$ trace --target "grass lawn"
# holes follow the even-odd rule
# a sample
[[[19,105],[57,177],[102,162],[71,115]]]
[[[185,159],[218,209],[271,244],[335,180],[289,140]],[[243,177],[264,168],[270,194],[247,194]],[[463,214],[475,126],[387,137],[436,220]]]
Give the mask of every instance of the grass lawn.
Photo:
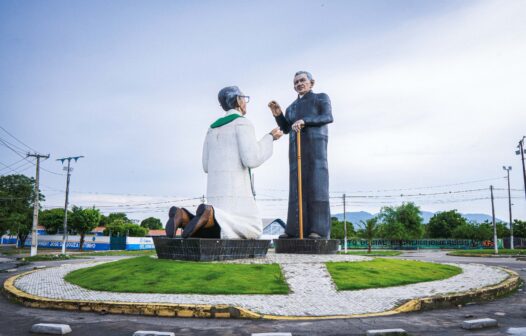
[[[65,260],[75,259],[79,259],[83,258],[75,255],[53,254],[36,254],[38,255],[18,258],[20,260],[29,262],[42,261],[52,261]]]
[[[471,250],[458,250],[449,252],[448,255],[457,256],[472,256],[479,257],[490,256],[495,255],[493,249],[475,249]],[[515,250],[507,249],[498,249],[498,255],[526,255],[526,249],[513,249]]]
[[[65,280],[72,283],[88,289],[114,292],[167,293],[222,294],[287,294],[289,290],[278,264],[231,264],[190,262],[155,259],[145,256],[140,257],[112,262],[92,267],[76,270],[66,275]]]
[[[6,246],[4,247],[0,247],[0,253],[7,256],[16,255],[20,254],[21,255],[27,254],[28,256],[30,253],[30,248],[18,248],[10,246]]]
[[[79,252],[67,251],[67,255],[61,254],[61,250],[55,251],[57,252],[53,254],[49,254],[50,250],[40,250],[36,256],[29,256],[29,249],[26,251],[19,250],[21,255],[18,259],[21,260],[30,262],[41,261],[54,261],[59,260],[80,259],[88,257],[99,256],[149,256],[156,255],[155,250],[145,250],[127,251],[119,250],[111,251],[89,252]],[[10,253],[13,254],[19,254],[17,253]]]
[[[357,255],[364,256],[397,256],[401,254],[402,253],[398,251],[388,250],[372,250],[371,253],[368,253],[367,250],[348,250],[347,254],[343,251],[338,252],[341,254]]]
[[[152,256],[156,255],[156,254],[155,250],[114,250],[110,251],[90,252],[85,252],[75,253],[75,255],[80,256]]]
[[[133,256],[156,255],[155,250],[122,250],[100,251],[93,251],[79,252],[79,250],[73,250],[69,249],[66,251],[68,255],[81,256]],[[30,255],[30,248],[25,247],[23,248],[17,248],[9,246],[10,247],[0,247],[0,253],[4,255],[20,255],[21,257],[25,257]],[[47,256],[51,256],[56,255],[61,253],[61,249],[38,248],[38,255]]]
[[[405,285],[415,283],[445,279],[461,273],[461,269],[455,266],[438,264],[411,260],[385,259],[378,258],[371,261],[359,262],[331,262],[327,263],[327,267],[338,290],[354,290],[372,288],[376,288]]]

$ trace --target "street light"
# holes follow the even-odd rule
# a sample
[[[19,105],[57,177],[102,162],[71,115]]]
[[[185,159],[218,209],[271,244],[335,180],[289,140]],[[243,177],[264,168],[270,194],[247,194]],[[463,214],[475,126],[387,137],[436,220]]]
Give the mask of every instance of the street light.
[[[510,247],[513,251],[514,247],[513,228],[512,215],[512,211],[510,182],[510,172],[513,168],[511,166],[505,167],[507,166],[502,166],[503,170],[506,170],[507,174],[508,191],[509,207],[509,215],[510,235]]]
[[[522,166],[523,172],[523,178],[524,184],[525,198],[526,196],[526,175],[525,160],[524,155],[526,152],[526,151],[524,148],[524,147],[526,136],[522,136],[524,137],[519,141],[518,146],[517,145],[518,150],[516,150],[516,155],[521,155]]]

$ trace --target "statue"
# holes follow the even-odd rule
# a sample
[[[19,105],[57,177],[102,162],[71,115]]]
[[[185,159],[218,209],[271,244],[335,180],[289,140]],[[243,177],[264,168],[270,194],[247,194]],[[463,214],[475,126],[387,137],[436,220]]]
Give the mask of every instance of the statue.
[[[304,233],[307,238],[316,239],[328,239],[330,234],[330,226],[329,181],[327,155],[328,133],[328,124],[333,122],[330,98],[324,93],[317,94],[312,92],[312,88],[315,82],[311,74],[305,71],[298,71],[294,77],[294,88],[299,97],[286,109],[286,114],[282,112],[280,105],[275,101],[269,102],[269,107],[279,126],[284,133],[289,135],[289,197],[287,221],[285,232],[280,238],[299,238],[298,184],[297,143],[297,132],[301,132],[301,163],[303,195],[302,209],[303,213]]]
[[[255,200],[252,170],[262,164],[271,157],[273,150],[273,141],[278,140],[284,133],[277,127],[257,141],[253,124],[245,117],[249,100],[236,86],[222,88],[218,95],[219,102],[226,114],[214,122],[208,130],[203,147],[202,160],[203,169],[207,176],[207,196],[208,204],[200,204],[195,215],[183,208],[173,207],[169,210],[169,219],[166,225],[166,233],[168,237],[174,237],[179,226],[183,228],[182,238],[258,239],[262,232],[262,223]]]

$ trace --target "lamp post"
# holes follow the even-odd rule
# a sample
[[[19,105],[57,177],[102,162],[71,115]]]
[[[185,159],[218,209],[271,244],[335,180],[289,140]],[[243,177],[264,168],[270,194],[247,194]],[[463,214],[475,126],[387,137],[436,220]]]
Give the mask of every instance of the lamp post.
[[[525,159],[524,155],[526,151],[525,150],[524,148],[526,136],[522,136],[524,137],[519,141],[517,148],[519,149],[516,151],[516,155],[521,155],[522,168],[523,172],[524,189],[525,193],[525,198],[526,196],[526,176]]]
[[[509,208],[509,215],[510,235],[510,247],[513,251],[514,247],[513,226],[512,215],[511,191],[510,186],[510,172],[513,168],[510,166],[503,166],[503,171],[504,169],[507,173],[508,192]]]

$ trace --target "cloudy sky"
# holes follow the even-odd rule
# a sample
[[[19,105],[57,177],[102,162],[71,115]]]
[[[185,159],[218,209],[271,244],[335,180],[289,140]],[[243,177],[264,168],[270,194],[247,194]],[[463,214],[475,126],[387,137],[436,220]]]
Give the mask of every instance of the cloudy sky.
[[[286,106],[296,99],[291,80],[296,70],[310,70],[316,78],[315,92],[325,92],[331,97],[335,122],[330,126],[329,161],[333,213],[343,212],[340,194],[350,195],[347,210],[377,212],[381,207],[411,201],[429,211],[457,209],[465,213],[480,212],[490,214],[489,185],[495,185],[497,218],[508,219],[504,165],[512,165],[511,179],[514,217],[526,218],[526,204],[519,157],[514,154],[518,142],[526,133],[526,1],[220,1],[5,1],[0,2],[0,159],[0,174],[19,172],[34,175],[34,165],[21,158],[29,150],[52,155],[44,162],[41,181],[47,208],[63,205],[65,178],[58,157],[85,155],[74,166],[71,183],[71,203],[83,206],[99,206],[105,213],[122,210],[137,220],[153,215],[165,221],[169,205],[196,205],[206,189],[206,177],[201,168],[201,149],[208,125],[223,114],[217,102],[217,92],[226,85],[237,85],[251,97],[248,114],[261,136],[276,126],[266,105],[272,98]],[[258,201],[264,217],[285,216],[288,182],[287,137],[275,143],[274,156],[255,172]]]

